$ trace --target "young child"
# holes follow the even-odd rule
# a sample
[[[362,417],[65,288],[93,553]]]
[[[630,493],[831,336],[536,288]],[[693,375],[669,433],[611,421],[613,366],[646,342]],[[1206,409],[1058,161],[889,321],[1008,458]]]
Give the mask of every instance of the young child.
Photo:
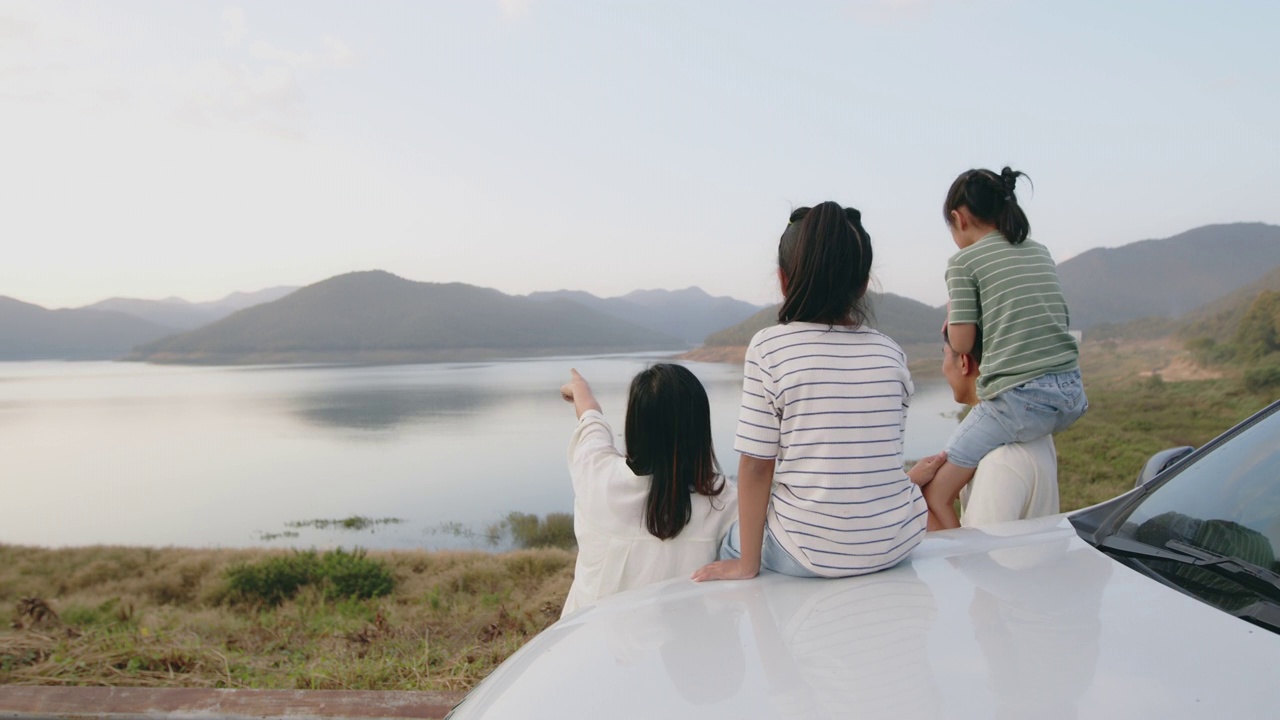
[[[984,341],[977,390],[979,402],[952,435],[946,448],[946,461],[923,490],[930,511],[929,530],[959,527],[953,504],[981,459],[997,446],[1036,439],[1071,426],[1088,408],[1078,364],[1078,346],[1068,331],[1069,314],[1051,255],[1043,245],[1029,239],[1029,222],[1014,193],[1017,177],[1026,175],[1006,167],[999,174],[983,169],[966,171],[955,179],[944,202],[944,215],[959,251],[950,259],[946,273],[949,298],[947,340],[955,354],[971,353],[979,327]]]
[[[761,568],[801,577],[841,577],[870,573],[896,565],[918,544],[925,530],[927,510],[919,488],[903,472],[903,432],[912,385],[903,352],[891,338],[867,326],[865,298],[872,261],[872,246],[857,211],[830,202],[794,211],[778,245],[779,280],[784,297],[776,324],[755,334],[747,350],[742,401],[735,448],[741,453],[738,482],[739,518],[720,548],[720,560],[694,572],[694,581],[753,578]]]
[[[704,387],[688,369],[675,364],[656,364],[637,374],[631,383],[625,422],[626,455],[614,448],[613,434],[586,380],[574,369],[560,394],[575,407],[578,423],[569,445],[568,462],[574,493],[574,531],[579,546],[574,578],[561,616],[607,596],[658,581],[683,576],[715,558],[719,544],[736,516],[736,487],[724,480],[715,458],[711,434],[709,404]]]

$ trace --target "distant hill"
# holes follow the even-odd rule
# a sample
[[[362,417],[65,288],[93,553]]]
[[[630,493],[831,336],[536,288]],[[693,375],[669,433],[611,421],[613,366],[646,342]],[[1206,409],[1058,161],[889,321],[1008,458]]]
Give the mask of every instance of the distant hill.
[[[889,293],[870,293],[870,304],[873,315],[871,325],[888,335],[901,345],[940,341],[940,331],[945,318],[945,311],[941,308],[934,308],[914,300]],[[752,336],[761,329],[777,323],[777,305],[761,310],[739,324],[711,334],[705,340],[705,345],[739,347],[748,345]]]
[[[556,298],[570,300],[604,314],[662,334],[678,338],[692,345],[701,343],[708,334],[741,321],[759,310],[759,306],[728,297],[713,297],[696,286],[680,290],[637,290],[620,297],[602,298],[580,291],[537,292],[528,296],[534,299]]]
[[[54,359],[67,360],[103,360],[120,358],[136,345],[152,341],[174,332],[169,328],[118,312],[83,309],[50,310],[39,306],[0,296],[0,360],[7,361]]]
[[[1280,227],[1259,223],[1238,223],[1200,227],[1167,239],[1140,241],[1116,248],[1097,248],[1060,263],[1057,270],[1071,311],[1071,324],[1074,329],[1087,329],[1102,323],[1116,325],[1140,318],[1174,317],[1187,313],[1259,279],[1280,265]]]
[[[1225,342],[1231,340],[1243,317],[1260,294],[1266,291],[1280,291],[1280,266],[1257,280],[1234,292],[1207,304],[1184,316],[1177,329],[1178,334],[1187,339],[1210,338],[1218,342]]]
[[[1100,323],[1092,327],[1087,337],[1099,340],[1146,340],[1178,337],[1184,340],[1202,339],[1207,338],[1219,343],[1230,341],[1248,310],[1261,293],[1268,291],[1280,292],[1280,266],[1258,280],[1177,317],[1146,317],[1121,323]]]
[[[129,298],[113,298],[89,305],[83,309],[120,312],[180,331],[191,330],[226,317],[239,310],[278,299],[292,292],[298,288],[281,286],[253,292],[236,292],[216,301],[193,303],[176,297],[159,300],[149,300]]]
[[[253,306],[207,326],[137,348],[129,359],[176,363],[231,364],[270,362],[406,362],[522,356],[584,352],[614,352],[680,348],[681,341],[607,316],[572,301],[558,298],[533,299],[509,296],[495,290],[456,283],[446,284],[413,282],[382,271],[348,273],[303,288],[270,303]]]

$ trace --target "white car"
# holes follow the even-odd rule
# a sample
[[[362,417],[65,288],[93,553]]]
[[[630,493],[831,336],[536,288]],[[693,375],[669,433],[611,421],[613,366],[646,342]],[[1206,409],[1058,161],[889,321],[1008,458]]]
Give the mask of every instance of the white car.
[[[1275,549],[1280,541],[1280,408],[1279,401],[1197,451],[1156,455],[1137,489],[1114,500],[1070,515],[930,534],[905,563],[888,571],[841,580],[791,578],[765,572],[755,580],[698,584],[679,579],[611,597],[559,621],[508,659],[455,708],[450,718],[740,718],[1265,718],[1280,717],[1280,580]]]

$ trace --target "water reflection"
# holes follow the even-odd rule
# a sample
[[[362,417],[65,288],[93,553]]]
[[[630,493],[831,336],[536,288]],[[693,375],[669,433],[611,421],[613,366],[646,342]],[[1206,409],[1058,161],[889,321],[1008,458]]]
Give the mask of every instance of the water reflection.
[[[1111,573],[1111,564],[1096,562],[1096,551],[1081,546],[1069,551],[1069,538],[1051,543],[999,550],[990,553],[953,559],[954,566],[977,585],[970,609],[977,640],[988,665],[991,688],[997,699],[997,718],[1078,718],[1079,700],[1092,683],[1098,661],[1102,592]]]
[[[845,718],[855,709],[860,717],[931,718],[940,715],[940,699],[928,661],[926,638],[936,616],[935,600],[929,589],[908,565],[872,575],[848,579],[739,583],[703,593],[635,609],[610,625],[615,658],[655,652],[671,687],[693,705],[713,705],[738,695],[750,667],[764,677],[756,701],[766,704],[777,717]],[[753,639],[745,647],[739,636]],[[716,672],[696,671],[713,666]]]
[[[500,406],[519,400],[509,394],[478,387],[402,387],[324,390],[291,396],[287,401],[293,415],[311,425],[322,428],[354,429],[365,431],[390,431],[405,425],[452,423],[497,410]]]
[[[231,368],[156,366],[132,363],[0,363],[0,427],[5,428],[5,477],[14,479],[6,503],[0,504],[0,542],[47,545],[112,544],[207,546],[285,545],[303,547],[358,543],[367,547],[490,548],[488,541],[422,531],[452,522],[483,530],[513,511],[543,515],[572,508],[564,451],[576,420],[557,390],[574,366],[590,380],[621,444],[627,388],[634,374],[663,356],[550,358],[486,363],[367,367],[265,367]],[[713,439],[723,470],[734,475],[738,463],[733,447],[741,389],[741,369],[731,365],[688,363],[706,388],[711,402]],[[929,389],[921,383],[909,417],[906,441],[908,458],[937,451],[953,424],[929,409]],[[282,534],[286,521],[343,516],[404,517],[406,525],[351,535],[306,528],[297,538]]]
[[[777,584],[748,599],[747,606],[773,706],[782,717],[848,718],[851,708],[868,717],[931,718],[940,714],[940,703],[926,651],[926,637],[936,617],[936,605],[929,587],[920,581],[909,564],[891,570],[856,578]]]
[[[631,608],[609,623],[606,644],[613,662],[622,667],[641,667],[656,655],[672,690],[689,703],[699,706],[714,704],[733,697],[741,688],[746,674],[746,659],[743,645],[739,639],[739,628],[744,612],[744,604],[737,599],[681,594],[661,604],[653,603]],[[688,589],[677,585],[671,589]]]

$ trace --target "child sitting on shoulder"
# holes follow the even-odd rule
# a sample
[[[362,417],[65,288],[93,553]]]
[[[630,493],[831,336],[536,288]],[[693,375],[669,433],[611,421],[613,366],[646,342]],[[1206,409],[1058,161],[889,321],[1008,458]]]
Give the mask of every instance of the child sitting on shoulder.
[[[977,388],[979,402],[953,433],[945,450],[947,460],[923,489],[930,511],[929,530],[960,527],[953,505],[962,488],[970,481],[981,458],[1000,445],[1033,440],[1069,428],[1088,408],[1079,368],[1077,340],[1068,333],[1069,314],[1053,260],[1046,247],[1029,239],[1029,222],[1015,195],[1016,179],[1025,174],[1005,167],[1000,174],[982,168],[968,171],[955,178],[944,203],[944,214],[958,251],[951,257],[946,272],[949,300],[946,337],[951,350],[962,355],[971,352],[980,328],[984,345]]]

